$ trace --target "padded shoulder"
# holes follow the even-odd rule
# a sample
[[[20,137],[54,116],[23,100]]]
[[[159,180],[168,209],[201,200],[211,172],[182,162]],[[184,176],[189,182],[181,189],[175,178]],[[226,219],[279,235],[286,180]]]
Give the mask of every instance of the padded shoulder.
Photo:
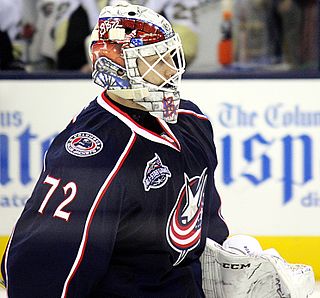
[[[180,107],[179,110],[187,110],[192,111],[198,114],[203,115],[204,115],[203,113],[197,105],[193,102],[189,100],[181,99],[180,103]]]

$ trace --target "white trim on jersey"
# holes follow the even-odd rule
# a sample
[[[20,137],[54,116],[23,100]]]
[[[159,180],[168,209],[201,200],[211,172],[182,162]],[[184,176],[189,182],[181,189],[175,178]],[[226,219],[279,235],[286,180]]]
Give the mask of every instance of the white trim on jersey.
[[[117,173],[121,167],[124,161],[128,155],[136,139],[136,134],[133,132],[125,148],[117,162],[112,170],[109,174],[99,191],[91,207],[86,220],[85,225],[83,232],[81,242],[78,251],[77,255],[70,271],[66,280],[65,281],[62,293],[61,298],[67,297],[67,293],[69,285],[72,279],[80,265],[84,254],[88,238],[91,223],[94,216],[95,212],[105,193]]]
[[[5,255],[5,262],[4,266],[6,278],[6,294],[8,298],[9,293],[8,289],[9,285],[8,278],[8,267],[7,269],[8,257],[9,251],[11,244],[13,236],[15,229],[15,225],[14,227],[10,236],[10,237],[7,247]]]
[[[200,119],[205,120],[209,120],[208,117],[202,114],[197,113],[191,110],[179,109],[178,110],[178,114],[187,114],[195,116]]]
[[[127,117],[125,113],[122,113],[120,109],[116,109],[109,104],[107,98],[103,99],[104,95],[102,95],[97,97],[97,101],[99,105],[100,105],[105,109],[114,115],[127,125],[130,129],[143,137],[148,139],[154,142],[163,144],[168,146],[180,152],[181,147],[179,142],[167,124],[163,121],[160,122],[163,127],[170,138],[172,138],[171,142],[165,138],[158,135],[153,132],[146,129],[134,122],[131,118]]]

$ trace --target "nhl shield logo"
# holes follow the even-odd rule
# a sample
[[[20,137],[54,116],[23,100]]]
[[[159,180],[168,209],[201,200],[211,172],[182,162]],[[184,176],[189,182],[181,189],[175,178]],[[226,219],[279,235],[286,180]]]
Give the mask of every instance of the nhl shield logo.
[[[163,165],[161,160],[159,156],[155,153],[155,157],[151,160],[147,162],[147,165],[145,169],[144,174],[143,182],[145,191],[149,191],[151,188],[156,189],[162,187],[167,181],[170,176],[171,178],[171,173],[168,168],[167,166]]]

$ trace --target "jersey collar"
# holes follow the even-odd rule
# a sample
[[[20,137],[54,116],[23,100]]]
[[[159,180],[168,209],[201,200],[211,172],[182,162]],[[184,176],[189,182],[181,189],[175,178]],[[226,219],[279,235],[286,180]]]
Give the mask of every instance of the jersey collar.
[[[133,131],[137,134],[154,142],[160,143],[170,147],[178,151],[181,151],[181,147],[179,142],[177,138],[176,138],[168,125],[164,120],[157,118],[159,122],[165,133],[164,135],[159,135],[145,128],[133,120],[128,114],[121,110],[118,106],[114,105],[110,99],[103,92],[97,99],[98,104],[111,113],[124,123]]]

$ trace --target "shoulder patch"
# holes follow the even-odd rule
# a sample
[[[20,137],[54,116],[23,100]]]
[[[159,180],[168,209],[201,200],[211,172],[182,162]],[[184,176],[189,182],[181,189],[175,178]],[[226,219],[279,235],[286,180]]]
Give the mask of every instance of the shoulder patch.
[[[95,155],[101,151],[103,147],[103,144],[101,140],[96,136],[88,132],[79,132],[77,133],[72,135],[67,141],[65,145],[65,149],[71,154],[78,157],[89,157]]]

